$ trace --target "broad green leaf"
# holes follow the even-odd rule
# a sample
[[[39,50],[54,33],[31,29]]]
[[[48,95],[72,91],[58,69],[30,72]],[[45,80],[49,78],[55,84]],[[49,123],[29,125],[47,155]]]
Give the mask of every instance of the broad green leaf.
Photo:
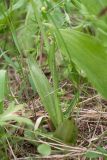
[[[82,5],[84,5],[86,7],[90,14],[95,14],[96,15],[103,9],[104,9],[107,3],[107,0],[88,0],[90,1],[85,0],[81,0]],[[94,6],[94,7],[93,8],[93,6]]]
[[[98,151],[103,153],[101,154],[105,153],[103,154],[107,154],[106,148],[105,150],[103,147],[98,146],[96,149]]]
[[[93,151],[90,151],[86,153],[86,157],[89,158],[95,158],[93,159],[98,158],[101,156],[101,155]]]
[[[71,143],[75,144],[77,139],[78,130],[76,125],[74,119],[68,119],[63,121],[61,125],[59,125],[54,134],[54,138],[55,137],[59,139],[63,142],[67,143],[68,144],[73,144]]]
[[[96,151],[87,151],[85,155],[86,155],[87,158],[91,158],[95,159],[100,157],[104,157],[105,160],[106,160],[107,156],[107,151],[101,147],[97,147]]]
[[[65,46],[61,38],[57,33],[56,36],[59,46],[64,54],[70,58],[80,69],[82,69],[88,78],[89,80],[104,97],[107,98],[107,52],[105,47],[95,38],[85,34],[78,31],[66,29],[67,30],[60,30],[62,36],[65,43]]]
[[[37,149],[40,154],[44,156],[47,156],[51,154],[51,147],[49,145],[45,144],[40,144]]]
[[[36,63],[33,58],[29,58],[28,63],[31,76],[35,86],[38,92],[42,102],[52,121],[55,126],[57,126],[57,122],[56,115],[55,105],[53,91],[47,79],[41,70]]]
[[[107,160],[107,153],[106,149],[105,149],[102,147],[99,146],[95,149],[99,152],[101,152],[104,158],[104,160]]]

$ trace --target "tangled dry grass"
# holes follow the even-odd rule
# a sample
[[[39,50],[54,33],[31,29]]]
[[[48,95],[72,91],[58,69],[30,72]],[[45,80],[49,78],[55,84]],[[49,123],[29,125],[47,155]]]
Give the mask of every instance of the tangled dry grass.
[[[41,159],[60,160],[64,159],[71,160],[87,160],[87,158],[83,155],[88,151],[95,151],[96,153],[96,147],[101,146],[107,150],[107,101],[103,100],[100,95],[96,94],[96,91],[91,87],[87,87],[86,85],[85,90],[85,94],[83,91],[80,96],[80,100],[76,105],[70,117],[74,117],[78,127],[78,137],[76,146],[69,146],[50,138],[43,135],[42,135],[38,138],[40,139],[34,140],[34,142],[43,143],[48,143],[53,148],[53,152],[51,156],[46,157],[42,157],[36,153],[36,149],[33,145],[29,143],[29,140],[25,138],[25,142],[21,145],[23,146],[18,146],[18,149],[16,153],[13,148],[13,152],[11,147],[9,148],[9,152],[11,156],[12,152],[19,157],[17,160],[26,160],[31,158],[29,157],[36,157],[33,159]],[[26,88],[26,92],[25,90],[23,90],[21,99],[17,99],[18,95],[17,96],[18,91],[22,84],[22,81],[16,72],[15,74],[14,70],[10,69],[9,69],[9,74],[11,93],[17,104],[22,102],[26,102],[26,107],[23,114],[24,114],[31,119],[36,124],[37,119],[41,119],[37,127],[39,127],[42,119],[44,118],[47,123],[47,114],[44,110],[40,101],[38,94],[33,92],[30,87]],[[64,90],[65,91],[63,95],[61,97],[62,101],[62,105],[71,100],[74,96],[73,91],[74,93],[73,86],[69,81],[65,80],[61,82],[60,88]],[[22,133],[21,132],[20,128],[18,132],[17,131],[18,136],[19,136],[24,133],[22,128]],[[44,126],[45,128],[49,129],[49,125],[45,123]],[[103,160],[102,156],[97,160]],[[11,144],[8,145],[11,146]],[[63,108],[64,109],[65,105]]]

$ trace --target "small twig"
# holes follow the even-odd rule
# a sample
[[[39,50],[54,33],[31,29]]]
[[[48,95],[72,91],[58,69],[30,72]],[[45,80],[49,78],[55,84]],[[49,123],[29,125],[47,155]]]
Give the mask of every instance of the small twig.
[[[17,158],[14,153],[12,148],[6,136],[6,140],[10,149],[12,155],[14,159],[15,160],[17,160]]]
[[[13,93],[11,89],[10,90],[11,94],[14,99],[17,105],[18,104],[19,104],[18,100],[16,98]]]
[[[80,105],[84,103],[86,103],[94,99],[99,97],[99,95],[96,95],[83,101],[77,104]]]

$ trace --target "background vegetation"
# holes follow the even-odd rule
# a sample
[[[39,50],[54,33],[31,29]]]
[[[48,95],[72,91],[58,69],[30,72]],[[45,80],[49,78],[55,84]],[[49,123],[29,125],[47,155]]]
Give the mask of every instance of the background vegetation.
[[[81,160],[90,159],[107,159],[107,145],[106,141],[107,137],[107,126],[106,122],[107,116],[107,100],[106,102],[107,96],[107,0],[50,0],[1,0],[0,3],[0,63],[0,135],[0,156],[2,160],[15,159],[23,160],[26,159],[43,159],[47,158],[54,159],[77,159]]]

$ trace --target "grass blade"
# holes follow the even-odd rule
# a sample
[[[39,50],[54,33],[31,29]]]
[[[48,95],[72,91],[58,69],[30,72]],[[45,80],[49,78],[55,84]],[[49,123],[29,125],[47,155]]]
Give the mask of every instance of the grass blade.
[[[5,98],[6,92],[6,71],[4,70],[0,70],[0,113],[4,112],[3,111],[3,102]]]
[[[49,67],[50,67],[52,77],[53,81],[54,94],[55,102],[55,106],[57,117],[56,116],[58,124],[60,125],[62,123],[63,119],[63,114],[61,110],[61,107],[59,106],[60,104],[58,96],[58,76],[56,67],[55,52],[55,45],[53,41],[53,44],[50,46],[50,50],[48,56]]]

